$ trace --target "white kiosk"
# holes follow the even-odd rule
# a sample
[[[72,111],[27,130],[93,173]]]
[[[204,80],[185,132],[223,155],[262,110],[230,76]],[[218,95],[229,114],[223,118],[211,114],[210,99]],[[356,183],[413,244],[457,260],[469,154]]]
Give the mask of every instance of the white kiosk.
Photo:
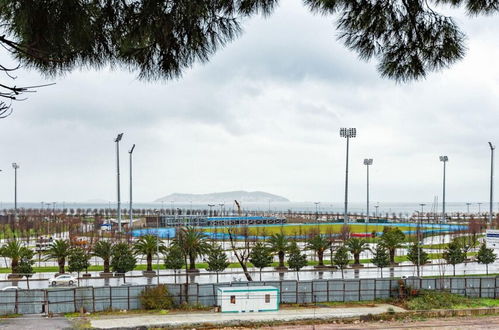
[[[217,290],[217,305],[219,306],[222,313],[254,312],[277,311],[279,310],[279,289],[271,286],[249,286],[247,287],[237,286],[235,287],[219,287]]]

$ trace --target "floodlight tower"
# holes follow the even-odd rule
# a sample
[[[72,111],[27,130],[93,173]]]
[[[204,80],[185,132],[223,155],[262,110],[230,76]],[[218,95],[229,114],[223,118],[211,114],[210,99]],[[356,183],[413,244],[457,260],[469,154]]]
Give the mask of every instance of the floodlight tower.
[[[123,133],[119,133],[121,134],[118,134],[114,142],[116,143],[116,150],[117,170],[117,207],[118,227],[118,232],[120,232],[120,234],[122,230],[121,217],[121,210],[120,189],[120,172],[119,151],[119,143],[123,137]]]
[[[347,139],[346,148],[346,166],[345,187],[345,196],[344,205],[345,203],[344,212],[344,223],[347,224],[348,220],[348,179],[349,157],[349,142],[350,138],[355,138],[356,136],[356,128],[341,128],[340,131],[340,136]]]
[[[17,218],[17,170],[21,167],[16,163],[12,163],[12,167],[14,170],[14,177],[15,181],[14,190],[14,206],[16,220]]]
[[[494,156],[495,146],[490,142],[488,142],[491,152],[491,163],[490,182],[490,196],[489,215],[489,225],[493,224],[492,223],[493,203],[493,188],[494,168]]]
[[[442,221],[445,222],[446,222],[446,213],[445,209],[446,195],[446,164],[448,161],[448,156],[440,156],[440,161],[443,162],[443,196],[442,200],[443,200],[442,206],[443,204],[442,215]]]
[[[133,208],[132,199],[133,194],[132,183],[132,155],[135,148],[135,144],[134,143],[132,147],[129,151],[129,167],[130,173],[129,184],[130,194],[129,209],[130,221],[129,228],[133,228]]]

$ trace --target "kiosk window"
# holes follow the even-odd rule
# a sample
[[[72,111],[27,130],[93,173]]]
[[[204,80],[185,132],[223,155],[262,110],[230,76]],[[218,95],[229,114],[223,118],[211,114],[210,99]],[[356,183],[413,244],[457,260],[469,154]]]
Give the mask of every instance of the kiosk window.
[[[270,303],[270,294],[266,294],[265,297],[265,303]]]
[[[236,302],[236,296],[230,296],[230,302],[231,304],[235,304]]]

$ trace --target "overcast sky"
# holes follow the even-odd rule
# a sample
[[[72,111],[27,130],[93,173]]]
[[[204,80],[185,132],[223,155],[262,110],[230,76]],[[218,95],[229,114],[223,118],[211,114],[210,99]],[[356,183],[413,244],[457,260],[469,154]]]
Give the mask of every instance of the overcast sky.
[[[499,24],[498,17],[476,18],[456,17],[467,35],[468,52],[465,59],[448,70],[430,75],[426,80],[408,84],[400,84],[380,78],[375,69],[376,62],[364,63],[337,41],[332,17],[315,16],[302,6],[300,0],[285,0],[271,17],[251,19],[245,23],[245,33],[213,57],[209,63],[196,65],[179,80],[167,82],[144,82],[136,80],[136,74],[118,70],[80,70],[55,79],[46,80],[36,72],[19,72],[17,85],[57,81],[55,86],[40,89],[25,102],[16,103],[14,115],[0,121],[0,198],[5,203],[13,199],[13,161],[19,163],[19,200],[24,202],[59,201],[115,200],[115,145],[113,141],[117,133],[124,132],[121,153],[123,200],[128,200],[128,148],[135,142],[134,200],[147,202],[171,193],[203,193],[235,190],[264,191],[281,195],[295,201],[339,202],[344,198],[345,140],[339,137],[339,127],[357,127],[358,137],[351,141],[350,196],[351,201],[363,201],[365,196],[365,157],[375,158],[371,173],[372,200],[386,202],[411,202],[430,201],[441,194],[442,168],[438,155],[449,155],[447,201],[487,201],[490,166],[488,140],[499,142]],[[8,55],[2,54],[3,64]]]

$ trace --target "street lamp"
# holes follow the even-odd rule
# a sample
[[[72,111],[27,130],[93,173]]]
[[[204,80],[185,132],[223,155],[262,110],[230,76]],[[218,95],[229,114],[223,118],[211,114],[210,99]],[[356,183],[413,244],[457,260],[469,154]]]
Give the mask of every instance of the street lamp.
[[[129,181],[130,197],[129,204],[130,222],[129,227],[132,228],[133,228],[133,207],[132,201],[133,197],[132,180],[132,164],[133,166],[132,159],[132,155],[135,148],[135,144],[134,143],[132,147],[129,151],[129,158],[130,176]]]
[[[378,213],[379,203],[376,205],[375,204],[376,213],[375,215],[377,219],[378,216]]]
[[[349,142],[350,138],[355,138],[356,136],[356,128],[341,128],[340,131],[340,136],[346,138],[347,141],[346,146],[346,165],[345,186],[345,198],[344,205],[345,203],[344,212],[344,223],[347,224],[348,220],[348,175],[349,153]]]
[[[209,208],[209,216],[212,216],[212,207],[216,206],[214,205],[216,204],[208,204]]]
[[[121,134],[118,134],[114,142],[116,143],[116,150],[117,170],[117,207],[118,227],[118,232],[120,232],[120,234],[122,230],[121,217],[121,210],[120,189],[120,172],[119,151],[119,143],[123,137],[123,133],[119,133]]]
[[[481,210],[481,204],[483,203],[480,202],[476,204],[478,204],[478,212],[480,216]]]
[[[373,163],[373,159],[364,159],[364,165],[366,165],[367,173],[367,191],[366,189],[367,195],[367,205],[366,209],[367,211],[366,224],[368,223],[369,219],[369,165],[370,167]]]
[[[469,212],[469,208],[472,203],[466,203],[467,207],[467,212],[469,215],[470,210]]]
[[[492,224],[493,203],[493,187],[494,167],[494,154],[495,146],[490,142],[488,142],[489,146],[491,150],[491,164],[490,183],[490,197],[489,216],[489,224]]]
[[[12,163],[12,167],[14,170],[15,174],[15,178],[14,197],[14,206],[16,220],[17,218],[17,170],[21,167],[16,163]]]
[[[220,210],[220,216],[223,216],[223,212],[224,202],[220,202],[222,203],[219,203],[220,208],[221,212]]]
[[[443,200],[442,219],[445,223],[446,222],[446,218],[445,213],[446,215],[445,208],[445,200],[446,194],[445,196],[446,190],[446,164],[448,161],[448,156],[440,156],[439,158],[442,163],[443,161]]]

